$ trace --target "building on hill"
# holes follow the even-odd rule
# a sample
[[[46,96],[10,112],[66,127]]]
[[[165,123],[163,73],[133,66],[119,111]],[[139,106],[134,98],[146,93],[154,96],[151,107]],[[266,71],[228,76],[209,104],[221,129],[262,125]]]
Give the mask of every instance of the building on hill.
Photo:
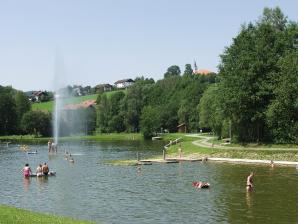
[[[92,107],[93,109],[96,104],[96,100],[87,100],[80,103],[76,104],[69,104],[65,105],[63,109],[66,110],[72,110],[83,109],[90,108]]]
[[[62,111],[61,114],[61,126],[60,131],[62,136],[80,135],[87,134],[85,135],[91,134],[95,131],[96,125],[96,110],[95,106],[96,104],[96,100],[87,100],[80,103],[74,104],[69,104],[64,106]]]
[[[95,88],[95,92],[97,93],[101,93],[109,91],[112,91],[113,87],[112,85],[108,84],[99,84],[94,87]]]
[[[213,74],[215,73],[211,71],[206,69],[196,69],[198,70],[194,70],[193,74],[206,75]]]
[[[114,83],[117,89],[118,88],[126,88],[134,84],[134,80],[130,79],[122,79],[124,80],[119,80]]]
[[[26,92],[26,94],[31,102],[39,102],[46,101],[50,99],[50,97],[48,93],[44,91],[28,91],[30,92]]]

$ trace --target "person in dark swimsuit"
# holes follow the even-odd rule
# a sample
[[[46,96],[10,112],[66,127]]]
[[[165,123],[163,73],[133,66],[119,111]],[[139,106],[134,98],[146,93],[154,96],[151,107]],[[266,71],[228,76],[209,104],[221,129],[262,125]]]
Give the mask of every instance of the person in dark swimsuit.
[[[44,165],[42,167],[42,171],[45,176],[47,176],[49,172],[49,168],[47,164],[45,162]]]

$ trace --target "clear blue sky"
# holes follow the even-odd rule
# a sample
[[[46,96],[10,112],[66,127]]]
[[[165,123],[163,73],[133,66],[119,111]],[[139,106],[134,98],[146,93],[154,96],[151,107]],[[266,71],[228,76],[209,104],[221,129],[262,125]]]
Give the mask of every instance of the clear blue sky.
[[[58,50],[63,66],[63,72],[69,84],[95,85],[101,83],[113,83],[119,79],[132,78],[142,75],[157,80],[162,78],[165,71],[171,65],[178,64],[183,72],[185,63],[192,63],[196,60],[198,67],[216,71],[219,63],[219,56],[231,42],[232,38],[238,34],[241,24],[257,20],[262,13],[264,7],[280,7],[289,20],[298,21],[298,1],[287,0],[275,1],[256,0],[244,1],[228,0],[224,1],[178,0],[52,0],[45,1],[36,0],[0,0],[0,85],[11,85],[15,88],[25,91],[43,89],[50,90],[54,89],[55,58]]]

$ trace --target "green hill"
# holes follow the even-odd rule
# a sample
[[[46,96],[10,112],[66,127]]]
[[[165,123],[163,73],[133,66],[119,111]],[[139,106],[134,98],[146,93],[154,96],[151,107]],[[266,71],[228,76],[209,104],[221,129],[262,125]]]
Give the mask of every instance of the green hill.
[[[80,103],[87,100],[96,100],[98,95],[99,94],[92,94],[94,95],[89,95],[78,97],[74,97],[66,99],[65,98],[65,103],[68,104],[75,104]],[[52,112],[53,108],[54,101],[47,101],[49,102],[37,103],[33,103],[32,106],[32,110],[39,110]],[[115,93],[119,91],[123,91],[125,94],[126,90],[117,90],[115,91],[114,91],[103,93],[106,94],[108,98],[109,97]]]

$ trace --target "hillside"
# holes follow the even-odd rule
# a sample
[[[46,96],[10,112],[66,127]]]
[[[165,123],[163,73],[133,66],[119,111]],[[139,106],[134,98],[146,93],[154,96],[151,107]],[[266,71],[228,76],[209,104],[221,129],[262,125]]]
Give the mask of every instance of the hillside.
[[[87,100],[96,100],[98,95],[99,94],[92,94],[94,95],[89,95],[78,97],[74,97],[67,99],[65,99],[66,104],[71,104],[80,103]],[[52,112],[53,108],[53,102],[55,101],[47,101],[49,102],[37,103],[33,103],[32,106],[32,110],[39,110]],[[125,91],[127,90],[115,90],[117,91],[113,91],[104,93],[105,94],[109,97],[115,93],[119,91],[127,92]]]

